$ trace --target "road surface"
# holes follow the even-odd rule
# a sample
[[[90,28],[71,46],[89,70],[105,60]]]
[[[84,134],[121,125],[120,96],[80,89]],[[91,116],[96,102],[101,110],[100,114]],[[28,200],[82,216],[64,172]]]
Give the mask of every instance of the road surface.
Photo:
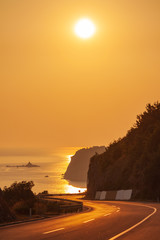
[[[20,224],[12,226],[0,227],[0,240],[52,240],[112,240],[116,239],[123,240],[160,240],[160,204],[156,204],[152,203],[148,204],[144,203],[120,202],[116,201],[112,202],[104,201],[93,201],[83,200],[84,204],[94,209],[93,210],[76,214],[72,214],[55,218],[42,220],[34,222]]]

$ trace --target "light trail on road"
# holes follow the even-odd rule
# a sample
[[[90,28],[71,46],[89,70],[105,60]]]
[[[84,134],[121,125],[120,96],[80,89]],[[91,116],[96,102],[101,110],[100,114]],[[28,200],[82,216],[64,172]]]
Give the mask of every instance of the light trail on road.
[[[95,220],[96,219],[92,219],[88,220],[83,222],[83,223],[87,223]]]
[[[53,230],[46,232],[42,233],[44,234],[47,234],[59,231],[64,230],[64,228],[60,228],[58,229]]]

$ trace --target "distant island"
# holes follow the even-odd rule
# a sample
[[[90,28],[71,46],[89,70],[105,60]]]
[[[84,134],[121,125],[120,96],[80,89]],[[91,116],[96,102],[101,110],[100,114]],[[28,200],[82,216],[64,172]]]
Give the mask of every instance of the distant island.
[[[29,163],[25,165],[8,165],[5,167],[17,167],[17,168],[21,167],[25,167],[29,168],[34,167],[41,167],[38,165],[32,164],[31,162],[27,162]]]
[[[71,157],[71,161],[63,177],[64,177],[64,179],[71,181],[76,181],[87,182],[87,174],[89,166],[90,158],[94,156],[96,154],[100,154],[104,152],[105,150],[105,146],[92,146],[94,147],[87,148],[83,148],[77,151],[74,156]]]

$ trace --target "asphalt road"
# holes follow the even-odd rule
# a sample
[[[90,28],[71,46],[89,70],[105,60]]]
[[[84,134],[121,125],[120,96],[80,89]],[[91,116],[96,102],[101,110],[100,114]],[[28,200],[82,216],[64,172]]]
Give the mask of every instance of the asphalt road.
[[[116,239],[125,240],[160,240],[160,204],[153,204],[125,202],[121,202],[113,201],[115,202],[95,201],[84,201],[83,199],[84,204],[94,209],[92,211],[84,212],[76,214],[68,215],[55,218],[42,220],[28,223],[20,224],[12,226],[8,226],[0,228],[0,240],[39,240],[43,239],[48,240],[52,239],[55,240],[112,240]]]

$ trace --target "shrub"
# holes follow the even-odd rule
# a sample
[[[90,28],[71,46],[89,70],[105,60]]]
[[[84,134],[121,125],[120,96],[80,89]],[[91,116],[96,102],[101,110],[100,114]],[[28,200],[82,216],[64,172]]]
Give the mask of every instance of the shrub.
[[[12,208],[14,212],[18,214],[22,214],[29,215],[29,210],[30,208],[28,204],[26,203],[28,202],[23,201],[19,201],[15,203]]]
[[[14,182],[9,188],[5,187],[3,191],[3,196],[4,198],[10,206],[13,206],[15,203],[23,200],[26,201],[30,208],[31,207],[32,207],[35,200],[35,197],[31,189],[34,185],[35,184],[31,181],[25,182],[27,181],[23,181],[18,183],[16,182]]]
[[[33,212],[36,214],[45,214],[46,212],[47,206],[46,208],[46,203],[45,203],[41,201],[42,202],[38,201],[37,202],[36,201],[34,205]]]

